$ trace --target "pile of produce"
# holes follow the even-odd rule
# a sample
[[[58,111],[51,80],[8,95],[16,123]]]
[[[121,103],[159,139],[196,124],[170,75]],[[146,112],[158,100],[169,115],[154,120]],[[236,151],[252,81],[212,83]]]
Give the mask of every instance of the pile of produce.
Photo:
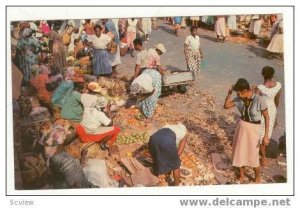
[[[129,144],[133,143],[142,142],[144,143],[148,141],[149,139],[148,133],[147,132],[143,132],[141,133],[134,133],[127,136],[123,135],[118,135],[116,142],[118,144]]]
[[[181,185],[190,185],[188,186],[197,185],[201,185],[210,184],[214,183],[212,181],[215,177],[210,167],[202,164],[204,163],[200,161],[199,158],[192,153],[188,153],[184,152],[180,157],[182,162],[181,167],[181,175],[182,177],[180,186]]]
[[[74,71],[78,74],[92,74],[93,72],[91,69],[87,68],[86,69],[79,67],[74,67]]]

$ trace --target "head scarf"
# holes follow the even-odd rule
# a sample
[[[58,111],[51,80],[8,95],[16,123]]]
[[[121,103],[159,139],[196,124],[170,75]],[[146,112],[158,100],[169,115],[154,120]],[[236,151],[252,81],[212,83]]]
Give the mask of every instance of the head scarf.
[[[63,75],[66,81],[67,80],[71,80],[75,74],[75,72],[72,67],[69,67],[63,70]]]
[[[39,28],[42,32],[42,33],[47,34],[52,30],[50,28],[46,21],[42,21],[44,22],[41,22]]]
[[[41,65],[39,68],[40,75],[41,74],[46,74],[46,75],[50,74],[50,71],[48,67],[44,65]]]

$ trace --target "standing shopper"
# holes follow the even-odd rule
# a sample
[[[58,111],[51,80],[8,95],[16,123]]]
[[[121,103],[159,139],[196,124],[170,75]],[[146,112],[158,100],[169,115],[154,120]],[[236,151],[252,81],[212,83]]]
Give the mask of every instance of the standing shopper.
[[[250,88],[250,86],[247,80],[243,78],[240,78],[233,87],[230,88],[226,97],[224,105],[224,109],[229,109],[236,106],[241,114],[241,118],[238,124],[236,129],[233,143],[232,156],[232,163],[234,167],[239,167],[240,172],[239,181],[240,183],[244,182],[244,166],[249,166],[254,168],[255,174],[255,183],[260,183],[260,170],[259,155],[261,120],[261,118],[263,115],[266,128],[263,136],[262,141],[267,146],[269,142],[269,118],[267,105],[262,97],[254,93]],[[233,91],[236,91],[237,95],[234,99],[230,98]]]
[[[157,30],[157,19],[158,18],[155,17],[151,18],[152,22],[152,28],[155,30]]]
[[[272,35],[271,41],[268,46],[266,50],[271,53],[276,53],[281,55],[282,57],[283,55],[284,49],[283,32],[283,21],[281,18],[281,20],[277,22],[274,28],[274,35]]]
[[[261,15],[253,15],[252,18],[251,23],[250,21],[249,31],[253,36],[256,39],[261,36],[261,26],[263,22],[263,16]]]
[[[192,23],[192,27],[198,27],[198,24],[200,20],[200,17],[198,16],[194,16],[190,17],[190,19]]]
[[[217,42],[219,42],[221,40],[223,42],[225,41],[226,33],[226,25],[224,16],[217,16],[217,19],[215,23],[215,30],[217,37]]]
[[[88,36],[88,41],[92,43],[93,49],[93,71],[94,75],[99,76],[110,76],[112,72],[112,68],[111,57],[109,53],[108,54],[108,50],[110,50],[111,44],[112,39],[107,35],[103,33],[103,29],[105,29],[98,25],[96,25],[95,28],[95,34],[89,37]]]
[[[229,34],[230,36],[231,32],[237,29],[236,16],[237,15],[231,15],[227,17],[227,25],[229,29]]]
[[[137,27],[138,19],[132,18],[130,18],[126,21],[128,21],[127,32],[127,41],[130,51],[131,56],[134,57],[133,53],[134,51],[134,46],[133,42],[136,38]]]
[[[55,30],[51,30],[48,34],[46,34],[49,38],[49,47],[52,53],[53,57],[53,67],[57,69],[61,72],[66,65],[66,56],[67,52],[63,44],[62,38],[61,37]]]
[[[28,85],[30,81],[30,78],[33,68],[34,65],[38,64],[38,57],[37,53],[40,46],[39,40],[33,37],[32,36],[32,30],[28,28],[25,28],[22,32],[21,37],[19,40],[17,44],[17,49],[19,52],[17,57],[19,65],[20,68],[23,74],[23,78],[22,85]]]
[[[271,138],[274,127],[275,127],[277,110],[279,103],[281,92],[281,83],[273,79],[275,71],[274,68],[273,68],[269,66],[265,66],[262,70],[262,74],[264,78],[264,83],[257,86],[257,93],[264,98],[265,101],[268,107],[269,116],[270,120],[269,133],[269,138]],[[261,165],[266,167],[267,163],[265,152],[266,145],[263,142],[260,147],[261,155]],[[260,138],[263,139],[264,134],[265,130],[265,126],[264,117],[261,118],[262,124],[261,132],[260,134]]]
[[[191,27],[190,32],[191,30],[191,35],[187,36],[184,43],[184,52],[188,70],[195,72],[200,72],[201,62],[201,60],[203,56],[201,49],[200,41],[200,37],[197,34],[197,27]]]
[[[180,29],[182,20],[182,17],[177,17],[179,16],[173,18],[174,24],[174,31],[176,36],[179,36],[178,31]]]
[[[113,49],[111,48],[110,54],[111,52],[112,68],[112,76],[116,77],[117,76],[117,72],[116,69],[117,65],[121,64],[120,51],[120,39],[118,30],[115,25],[115,23],[111,20],[113,19],[103,19],[102,22],[104,23],[105,27],[106,34],[107,33],[112,33],[114,37],[113,40],[115,47],[114,52],[112,52]],[[118,20],[117,18],[116,20]]]
[[[142,30],[144,33],[145,38],[145,42],[148,41],[149,41],[149,35],[151,34],[152,30],[152,25],[151,18],[142,18]]]

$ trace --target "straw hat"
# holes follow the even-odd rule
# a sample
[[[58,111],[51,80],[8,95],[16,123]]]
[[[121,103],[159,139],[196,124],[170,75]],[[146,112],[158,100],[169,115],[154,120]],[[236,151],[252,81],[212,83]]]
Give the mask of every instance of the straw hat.
[[[162,43],[159,43],[155,45],[155,48],[159,50],[164,54],[166,51],[166,49]]]
[[[88,85],[88,89],[91,91],[96,92],[100,92],[101,91],[101,87],[99,86],[97,82],[90,82]]]

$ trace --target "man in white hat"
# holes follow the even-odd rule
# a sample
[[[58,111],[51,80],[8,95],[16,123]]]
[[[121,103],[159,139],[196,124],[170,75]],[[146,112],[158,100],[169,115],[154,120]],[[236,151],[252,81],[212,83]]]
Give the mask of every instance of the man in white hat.
[[[163,73],[164,70],[166,70],[161,67],[160,59],[160,55],[166,53],[166,49],[162,43],[157,43],[154,48],[150,48],[148,51],[148,54],[146,60],[146,68],[151,69],[157,69],[159,72]]]

